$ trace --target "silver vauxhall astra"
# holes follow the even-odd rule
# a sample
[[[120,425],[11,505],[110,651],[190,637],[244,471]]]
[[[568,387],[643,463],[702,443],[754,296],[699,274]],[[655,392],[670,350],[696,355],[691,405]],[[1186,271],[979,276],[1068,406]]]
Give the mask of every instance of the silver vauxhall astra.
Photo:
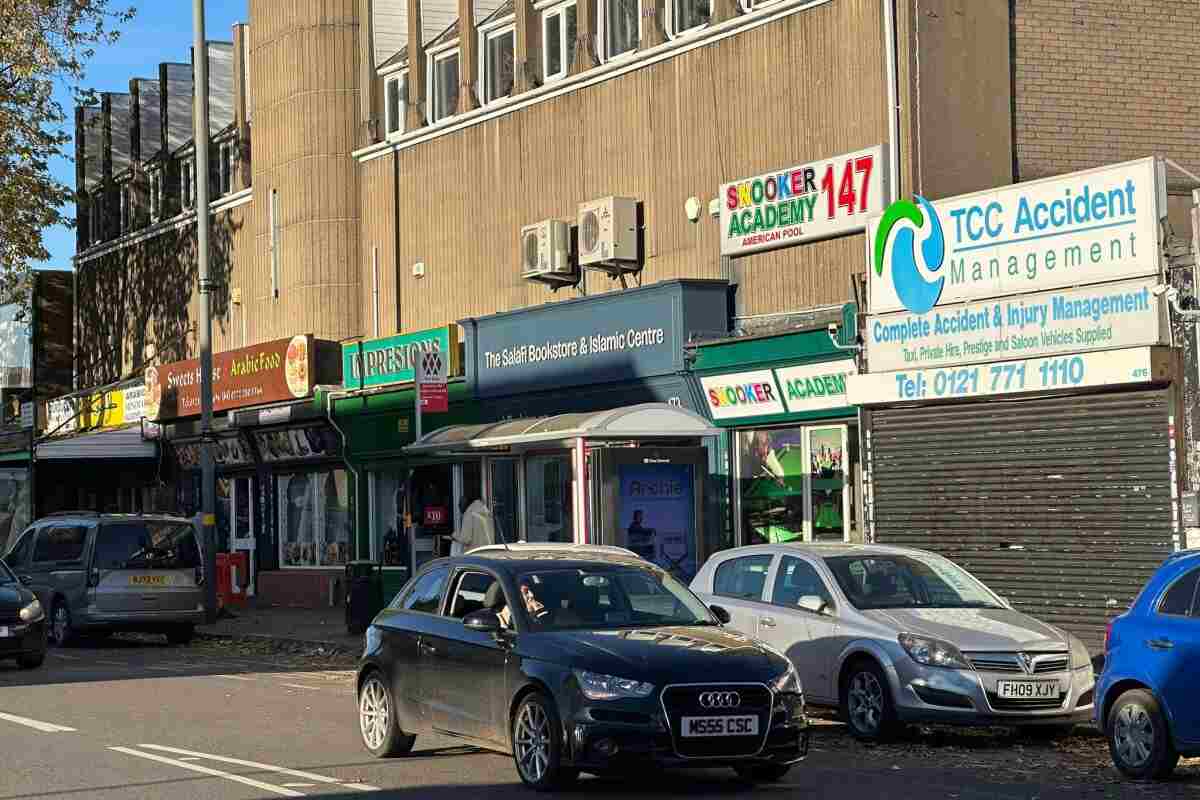
[[[906,723],[926,722],[977,725],[1030,726],[1053,736],[1089,719],[1093,701],[1094,676],[1089,651],[1078,638],[1018,611],[964,569],[940,555],[915,549],[870,545],[760,544],[721,552],[705,563],[690,587],[735,629],[764,641],[786,654],[796,667],[809,705],[839,708],[853,735],[863,739],[884,739]]]

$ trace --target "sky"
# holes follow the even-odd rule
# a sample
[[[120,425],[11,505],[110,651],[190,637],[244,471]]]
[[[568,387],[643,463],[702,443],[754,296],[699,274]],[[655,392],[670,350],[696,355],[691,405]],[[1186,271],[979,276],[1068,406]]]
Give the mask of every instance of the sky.
[[[128,92],[128,81],[134,77],[153,77],[157,75],[158,64],[164,62],[189,62],[192,42],[192,3],[187,0],[137,0],[131,3],[136,10],[135,18],[121,29],[121,38],[115,45],[98,47],[92,60],[88,63],[83,84],[97,91]],[[248,21],[247,0],[206,0],[205,9],[206,36],[209,40],[232,41],[232,24]],[[51,256],[42,266],[50,268],[70,268],[75,246],[75,231],[64,227],[55,227],[44,231],[44,243]],[[53,160],[51,167],[54,177],[69,186],[74,186],[73,144],[68,143],[64,157]],[[66,113],[68,127],[73,128],[74,105],[70,87],[61,86],[56,97]],[[113,7],[126,8],[131,0],[114,0]],[[74,216],[73,206],[66,211],[68,216]]]

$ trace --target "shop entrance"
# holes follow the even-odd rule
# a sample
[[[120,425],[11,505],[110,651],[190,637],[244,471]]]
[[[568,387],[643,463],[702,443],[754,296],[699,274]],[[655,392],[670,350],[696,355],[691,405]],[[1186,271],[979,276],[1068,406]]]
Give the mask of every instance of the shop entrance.
[[[859,470],[857,424],[845,423],[737,431],[736,473],[738,477],[736,499],[741,542],[748,544],[797,541],[812,542],[846,542],[862,540],[857,486]]]

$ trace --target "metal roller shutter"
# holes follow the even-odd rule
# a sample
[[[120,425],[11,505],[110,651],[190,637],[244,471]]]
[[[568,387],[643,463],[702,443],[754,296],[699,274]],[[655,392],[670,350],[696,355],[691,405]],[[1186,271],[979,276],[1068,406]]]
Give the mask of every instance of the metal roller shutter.
[[[1096,654],[1102,648],[1106,620],[1126,609],[1151,573],[1174,548],[1167,389],[1110,394],[873,410],[870,415],[869,449],[876,542],[930,549],[957,561],[1023,611],[1080,636]]]

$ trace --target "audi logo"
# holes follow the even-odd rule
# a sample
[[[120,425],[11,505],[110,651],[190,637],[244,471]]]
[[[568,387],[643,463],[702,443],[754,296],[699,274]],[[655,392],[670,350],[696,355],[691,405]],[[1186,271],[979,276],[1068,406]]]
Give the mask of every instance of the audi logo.
[[[736,708],[740,706],[741,702],[740,695],[736,692],[706,692],[699,695],[699,702],[702,707],[707,708]]]

